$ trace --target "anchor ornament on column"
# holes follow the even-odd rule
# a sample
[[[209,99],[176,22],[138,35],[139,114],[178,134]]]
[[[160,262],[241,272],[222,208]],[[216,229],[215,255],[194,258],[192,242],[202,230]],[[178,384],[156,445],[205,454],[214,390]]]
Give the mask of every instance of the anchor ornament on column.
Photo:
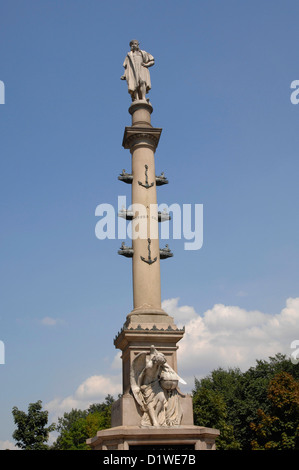
[[[150,248],[151,240],[152,239],[148,238],[148,259],[143,258],[145,257],[140,256],[141,260],[150,265],[156,262],[157,261],[157,257],[156,257],[153,259],[151,259],[151,250]]]
[[[145,168],[145,184],[141,183],[143,182],[138,181],[138,184],[147,189],[151,188],[154,184],[154,183],[153,181],[150,185],[148,182],[148,173],[147,175],[148,170],[148,166],[146,163]]]

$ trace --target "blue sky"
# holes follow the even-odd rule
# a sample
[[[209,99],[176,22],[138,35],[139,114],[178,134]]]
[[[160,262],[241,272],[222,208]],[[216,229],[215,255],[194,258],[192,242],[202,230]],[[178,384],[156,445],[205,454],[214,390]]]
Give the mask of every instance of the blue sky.
[[[189,378],[189,390],[193,385],[192,380],[219,366],[249,367],[258,359],[280,352],[290,354],[290,341],[298,339],[299,304],[298,267],[298,245],[299,107],[290,103],[291,81],[299,79],[298,52],[298,1],[255,0],[155,1],[48,0],[6,1],[0,0],[0,79],[5,85],[5,105],[0,105],[1,249],[0,339],[5,345],[5,364],[0,365],[1,400],[0,411],[0,442],[4,448],[14,444],[11,435],[14,429],[11,412],[13,405],[25,411],[30,403],[40,399],[55,419],[71,406],[83,407],[89,402],[101,401],[107,393],[117,394],[120,372],[113,340],[132,308],[131,261],[116,254],[122,240],[98,240],[95,235],[95,208],[102,203],[117,205],[117,196],[124,195],[130,203],[130,188],[116,179],[123,168],[130,170],[130,153],[121,147],[124,127],[130,125],[130,100],[125,82],[120,81],[122,66],[131,39],[138,38],[141,46],[155,57],[155,65],[151,70],[152,88],[149,97],[154,108],[152,125],[164,128],[156,154],[156,172],[165,171],[170,183],[158,189],[158,203],[203,204],[204,214],[203,247],[196,251],[184,251],[184,240],[168,240],[175,257],[161,263],[162,295],[164,305],[177,321],[193,327],[194,356],[187,361],[183,342],[181,349],[181,374]]]

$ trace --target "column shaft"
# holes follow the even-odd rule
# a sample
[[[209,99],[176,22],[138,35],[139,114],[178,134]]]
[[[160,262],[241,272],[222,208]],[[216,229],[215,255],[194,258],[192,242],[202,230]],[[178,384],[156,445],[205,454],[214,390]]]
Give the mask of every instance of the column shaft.
[[[148,144],[144,138],[144,142],[140,142],[131,149],[132,157],[132,172],[133,176],[132,189],[132,198],[133,210],[135,210],[135,217],[132,224],[133,234],[132,246],[134,251],[133,262],[133,289],[134,309],[143,308],[161,309],[161,303],[160,260],[159,251],[159,238],[158,221],[157,200],[155,178],[155,171],[154,150],[153,146]],[[153,183],[153,186],[146,188],[139,183],[145,184],[146,175],[149,185]],[[150,256],[152,264],[142,260],[142,258],[148,261]]]

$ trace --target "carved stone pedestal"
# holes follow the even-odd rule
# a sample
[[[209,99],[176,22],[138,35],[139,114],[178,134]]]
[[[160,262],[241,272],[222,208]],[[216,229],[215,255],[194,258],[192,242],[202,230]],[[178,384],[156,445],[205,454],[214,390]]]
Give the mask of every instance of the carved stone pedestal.
[[[184,329],[179,329],[174,325],[172,317],[165,314],[162,316],[156,314],[155,319],[156,322],[158,316],[163,319],[163,323],[154,324],[147,319],[147,323],[142,323],[135,327],[125,325],[114,341],[115,348],[122,350],[122,363],[123,393],[124,395],[130,392],[130,372],[133,360],[140,353],[144,351],[149,353],[152,345],[160,352],[164,354],[168,364],[177,372],[177,357],[176,352],[178,348],[176,344],[184,336]],[[138,320],[142,319],[140,314]],[[131,313],[131,318],[134,316]],[[131,325],[135,323],[128,323]]]
[[[204,427],[192,426],[180,426],[169,428],[160,427],[158,428],[142,428],[134,426],[122,426],[99,431],[96,437],[89,439],[88,443],[93,450],[155,450],[155,448],[169,450],[215,450],[215,440],[219,433],[217,430]]]
[[[158,449],[173,450],[215,450],[215,441],[219,434],[218,430],[193,425],[193,414],[192,397],[181,393],[178,388],[178,395],[179,407],[182,415],[180,425],[168,426],[142,426],[142,412],[132,393],[130,383],[130,372],[134,359],[142,352],[150,353],[151,347],[154,343],[156,349],[164,355],[169,365],[176,371],[177,367],[177,342],[183,337],[184,331],[177,328],[173,322],[172,318],[167,315],[162,317],[164,321],[163,325],[165,329],[161,328],[162,322],[158,326],[151,324],[143,324],[136,328],[125,326],[131,323],[126,322],[122,330],[118,334],[114,341],[115,346],[122,350],[123,372],[123,395],[112,405],[112,413],[111,428],[99,431],[95,437],[87,440],[87,444],[94,450],[153,450]]]

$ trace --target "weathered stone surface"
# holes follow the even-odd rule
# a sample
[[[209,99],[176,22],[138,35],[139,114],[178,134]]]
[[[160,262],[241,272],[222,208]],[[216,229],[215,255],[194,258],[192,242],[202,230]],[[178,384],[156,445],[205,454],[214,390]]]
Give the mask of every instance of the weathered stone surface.
[[[131,220],[133,234],[143,232],[145,237],[132,236],[132,247],[126,246],[124,241],[118,253],[132,259],[133,281],[133,310],[128,314],[124,325],[114,340],[115,347],[121,350],[123,387],[121,398],[114,403],[112,409],[112,428],[97,432],[96,437],[86,440],[93,450],[129,450],[130,446],[149,445],[182,445],[191,446],[196,450],[215,450],[215,439],[220,434],[218,430],[193,425],[193,416],[192,397],[181,393],[178,387],[179,379],[177,361],[177,343],[183,338],[184,330],[177,327],[173,318],[161,308],[160,260],[173,256],[167,244],[163,250],[159,245],[159,223],[169,219],[169,214],[159,213],[157,207],[157,186],[169,183],[163,173],[157,178],[155,170],[155,153],[163,129],[151,126],[152,106],[145,96],[151,87],[148,67],[154,65],[154,58],[149,54],[139,49],[138,41],[130,41],[131,50],[124,61],[125,73],[121,78],[127,81],[132,101],[129,110],[132,119],[131,126],[125,128],[122,145],[131,152],[132,168],[128,174],[124,169],[118,179],[132,185],[132,210],[123,209],[119,215]],[[151,212],[151,207],[156,207],[156,212]]]
[[[129,394],[124,395],[114,402],[112,408],[112,416],[111,427],[122,426],[135,426],[140,427],[141,420],[142,414],[132,394],[128,393]],[[184,426],[193,425],[193,413],[192,398],[190,394],[186,395],[179,396],[180,404],[182,411],[182,416],[181,425]]]
[[[133,39],[130,43],[130,49],[123,63],[124,73],[120,78],[127,81],[128,91],[130,93],[132,101],[141,100],[145,100],[147,94],[151,88],[151,82],[148,68],[154,65],[154,57],[150,54],[143,50],[140,50],[138,41]]]
[[[134,426],[119,426],[105,430],[99,431],[96,437],[86,440],[93,450],[129,450],[130,446],[145,445],[153,446],[153,451],[155,445],[190,445],[194,446],[194,450],[215,450],[215,439],[219,436],[219,431],[214,429],[196,426],[180,426],[168,428],[167,427],[149,428],[142,428]]]

